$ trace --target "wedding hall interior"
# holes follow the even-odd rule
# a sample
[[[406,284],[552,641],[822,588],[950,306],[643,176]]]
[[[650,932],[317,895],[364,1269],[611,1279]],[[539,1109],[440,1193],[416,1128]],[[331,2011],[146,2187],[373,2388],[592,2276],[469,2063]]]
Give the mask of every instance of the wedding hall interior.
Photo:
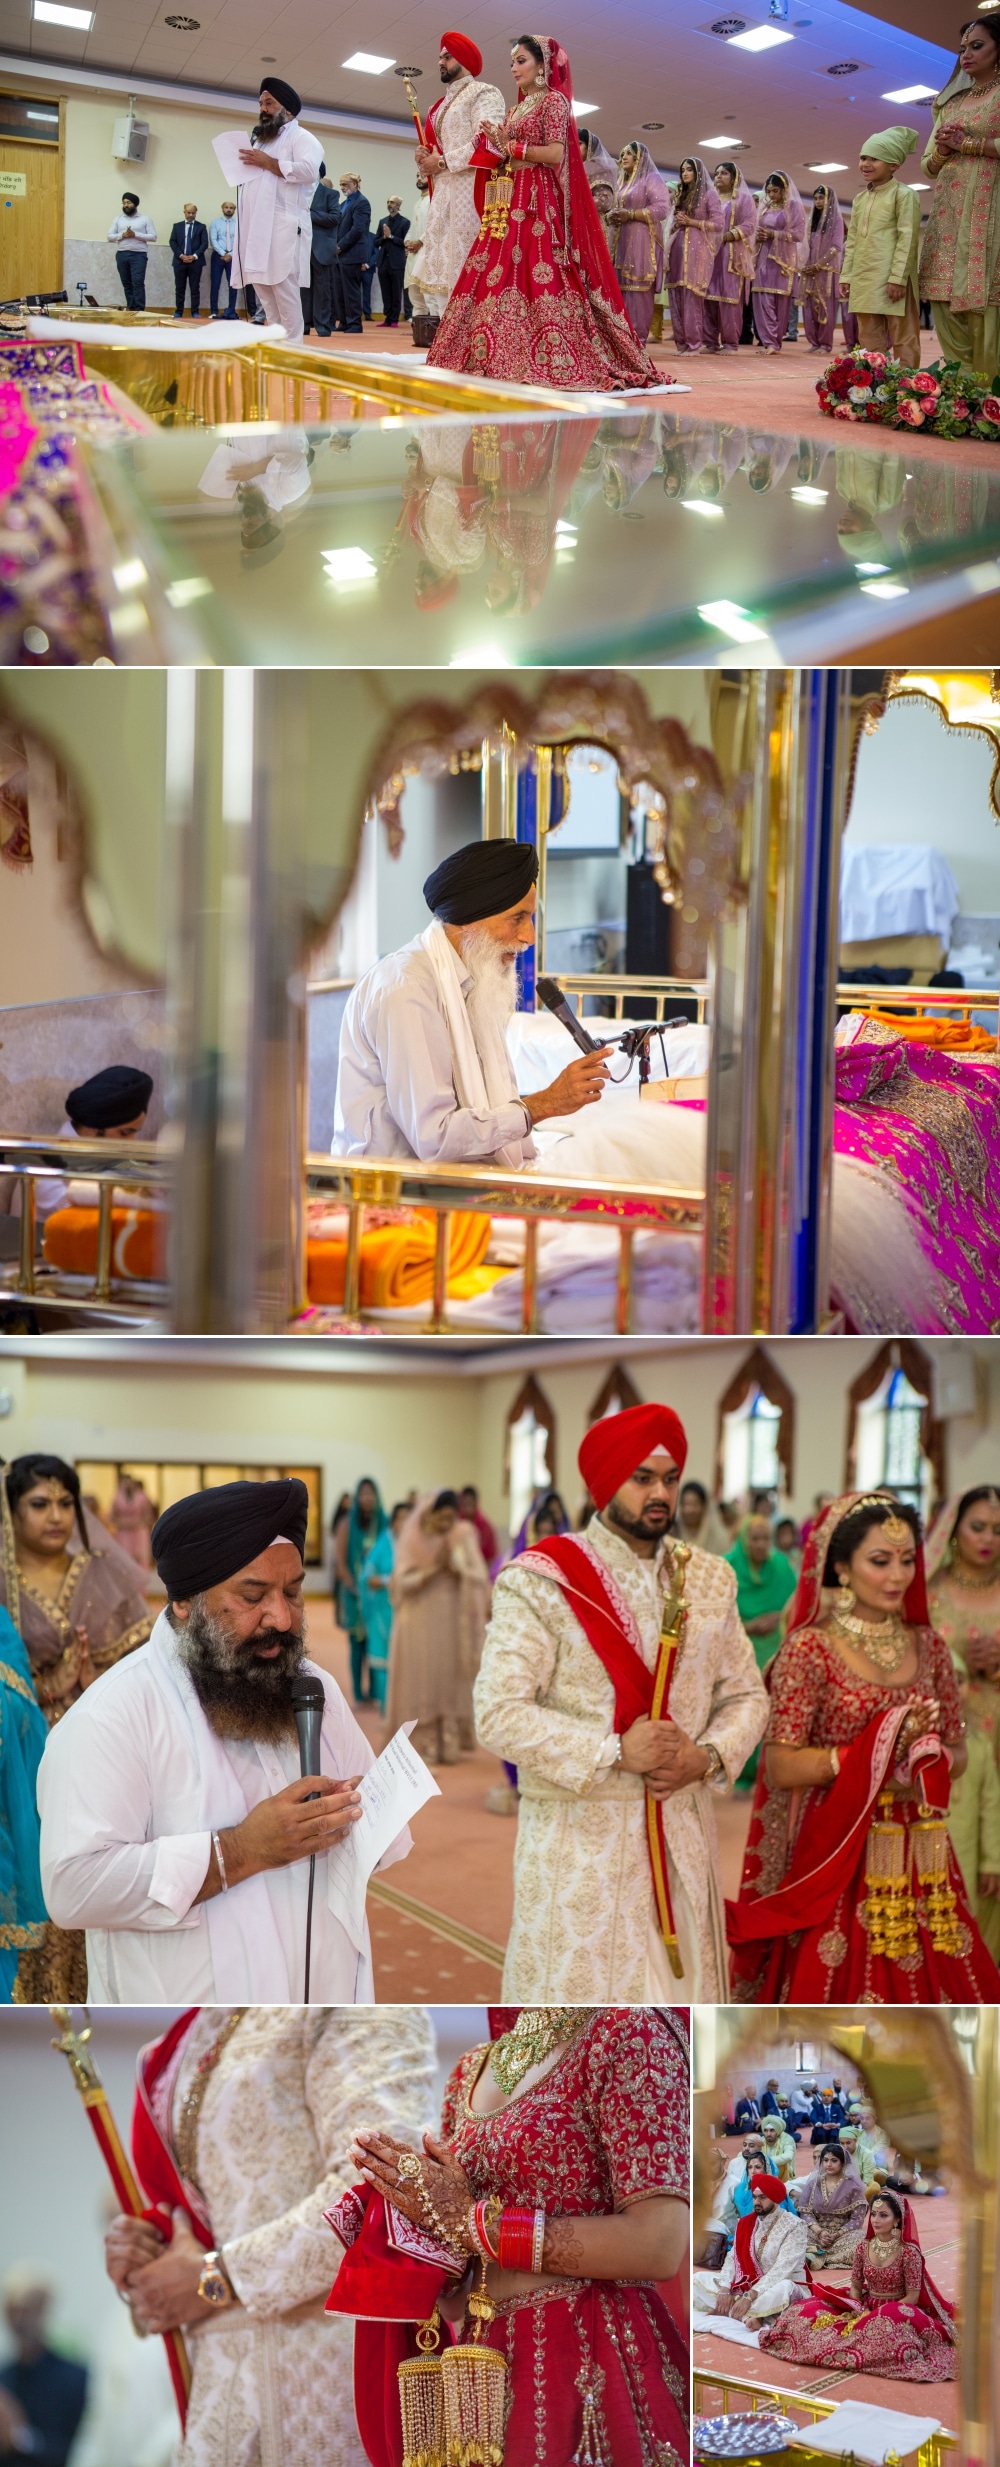
[[[517,668],[543,660],[725,662],[745,643],[760,662],[972,659],[995,650],[1000,521],[995,419],[964,401],[934,433],[914,393],[906,417],[874,435],[875,393],[850,427],[836,425],[816,384],[858,338],[838,283],[853,206],[865,193],[860,157],[871,134],[901,132],[892,180],[912,219],[914,273],[937,207],[925,155],[957,70],[962,28],[922,0],[822,1],[804,14],[783,0],[699,20],[677,0],[614,26],[591,0],[561,30],[576,127],[610,182],[600,215],[628,312],[648,354],[643,386],[559,384],[557,368],[518,378],[429,361],[405,257],[429,197],[418,185],[414,144],[439,96],[440,27],[424,0],[401,15],[385,0],[328,17],[315,0],[295,0],[282,14],[279,55],[256,55],[257,34],[222,10],[206,19],[85,7],[57,19],[9,0],[0,5],[0,163],[10,292],[0,363],[19,407],[7,486],[24,539],[0,620],[4,664],[409,662]],[[229,287],[234,214],[216,144],[247,134],[267,69],[294,94],[330,196],[349,178],[371,212],[364,317],[331,330],[316,310],[308,246],[301,275],[306,330],[292,339]],[[720,164],[749,201],[740,338],[725,348],[681,345],[669,245],[686,163],[713,194]],[[750,279],[776,165],[800,223],[792,276],[777,285],[789,332],[768,344]],[[458,41],[500,105],[512,96],[509,41],[479,2]],[[119,189],[130,163],[140,217],[141,304],[121,290]],[[61,530],[59,573],[39,569],[42,469]],[[943,361],[927,298],[914,347],[924,370]],[[401,226],[392,267],[377,242],[384,205]],[[190,205],[201,253],[182,249]]]
[[[794,2007],[746,2018],[731,2007],[697,2007],[693,2012],[696,2203],[693,2345],[696,2412],[715,2417],[724,2392],[734,2413],[755,2402],[785,2413],[789,2402],[815,2408],[813,2435],[825,2455],[844,2456],[843,2443],[894,2432],[900,2454],[940,2463],[957,2456],[981,2456],[997,2298],[995,2139],[998,2046],[992,2014],[930,2011],[902,2014],[855,2006],[826,2012]],[[783,2180],[795,2190],[785,2201],[807,2221],[814,2280],[836,2302],[850,2285],[851,2254],[866,2249],[865,2219],[882,2191],[893,2192],[930,2283],[923,2301],[936,2308],[946,2336],[936,2352],[945,2377],[899,2378],[893,2368],[891,2323],[882,2321],[883,2369],[820,2369],[781,2353],[781,2328],[768,2341],[741,2319],[712,2320],[699,2289],[711,2284],[697,2267],[706,2236],[725,2214],[727,2187],[742,2171],[740,2118],[758,2131],[773,2115],[780,2119],[771,2148],[784,2136]],[[826,2145],[845,2148],[858,2211],[845,2235],[846,2206],[824,2226],[809,2202]],[[848,2318],[826,2313],[835,2337]]]
[[[488,674],[249,672],[8,676],[0,700],[5,772],[0,920],[0,1315],[7,1328],[472,1335],[737,1332],[985,1335],[1000,1322],[997,847],[1000,696],[992,671],[636,670],[535,673],[528,691]],[[601,1103],[542,1124],[531,1165],[438,1158],[432,1146],[337,1150],[339,1059],[359,984],[427,926],[424,878],[461,848],[517,843],[537,872],[533,945],[522,952],[506,1051],[520,1092],[543,1090],[573,1059],[575,1044],[613,1039]],[[66,1116],[72,1086],[115,1067],[145,1074],[143,1118],[96,1141]]]
[[[884,1483],[915,1505],[929,1529],[945,1502],[997,1481],[1000,1464],[1000,1345],[997,1340],[906,1342],[786,1340],[760,1345],[710,1340],[389,1342],[171,1339],[90,1334],[0,1337],[0,1452],[9,1461],[40,1450],[75,1468],[86,1507],[136,1555],[135,1620],[154,1619],[165,1596],[149,1560],[152,1518],[182,1495],[234,1479],[299,1475],[310,1494],[305,1556],[307,1650],[353,1699],[356,1718],[375,1749],[384,1743],[386,1694],[353,1657],[336,1585],[334,1519],[365,1481],[374,1482],[384,1516],[440,1491],[475,1492],[484,1556],[480,1629],[486,1615],[487,1579],[535,1534],[537,1516],[555,1498],[554,1529],[577,1529],[587,1504],[576,1452],[594,1419],[638,1402],[668,1402],[687,1431],[685,1478],[705,1494],[690,1532],[722,1556],[736,1549],[746,1514],[756,1503],[769,1535],[766,1569],[743,1569],[737,1598],[762,1665],[777,1650],[802,1558],[799,1537],[821,1500]],[[517,1802],[497,1756],[476,1745],[434,1768],[440,1793],[414,1822],[414,1851],[368,1891],[377,2000],[495,2002],[512,1913]],[[741,1785],[715,1796],[723,1892],[736,1896],[753,1800],[751,1767]],[[135,1493],[134,1513],[123,1504],[123,1487]]]

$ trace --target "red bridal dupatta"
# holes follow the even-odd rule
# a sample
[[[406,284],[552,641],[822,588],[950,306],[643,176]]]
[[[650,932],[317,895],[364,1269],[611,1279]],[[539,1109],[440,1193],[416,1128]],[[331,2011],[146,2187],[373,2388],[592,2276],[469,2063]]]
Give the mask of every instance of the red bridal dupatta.
[[[919,1801],[895,1799],[887,1813],[892,1824],[904,1827],[904,1873],[916,1885],[912,1906],[917,1935],[900,1958],[872,1948],[868,1872],[876,1801],[893,1780],[900,1732],[917,1699],[909,1690],[877,1690],[884,1701],[840,1752],[840,1773],[828,1788],[799,1792],[775,1789],[768,1784],[766,1751],[761,1757],[739,1900],[726,1903],[727,1934],[732,1954],[731,1992],[735,2001],[807,2003],[864,1999],[880,2002],[1000,2001],[1000,1978],[972,1917],[955,1854],[944,1836],[942,1885],[951,1902],[952,1933],[941,1926],[916,1876],[913,1856],[925,1837],[914,1835]],[[823,1577],[829,1545],[838,1524],[862,1494],[852,1493],[837,1500],[809,1537],[781,1657],[808,1643],[823,1610]],[[910,1744],[905,1766],[926,1809],[942,1819],[949,1803],[950,1773],[940,1738],[930,1733]],[[930,1627],[923,1552],[919,1546],[916,1569],[903,1608],[908,1625],[926,1635]],[[784,1840],[788,1845],[784,1875],[771,1882]],[[769,1888],[758,1889],[762,1868]]]

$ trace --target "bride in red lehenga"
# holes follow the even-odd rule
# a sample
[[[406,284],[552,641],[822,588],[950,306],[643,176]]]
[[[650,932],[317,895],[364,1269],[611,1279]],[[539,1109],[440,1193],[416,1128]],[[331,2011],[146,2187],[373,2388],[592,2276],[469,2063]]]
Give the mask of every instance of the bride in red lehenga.
[[[572,82],[567,54],[553,37],[524,36],[515,45],[511,64],[520,97],[499,128],[484,127],[472,162],[511,183],[509,204],[488,194],[482,225],[443,315],[428,356],[429,364],[494,380],[606,392],[663,386],[675,381],[654,367],[630,324],[588,182],[572,110]]]
[[[965,1768],[964,1723],[949,1651],[930,1623],[919,1519],[913,1509],[879,1493],[838,1499],[810,1535],[785,1639],[768,1672],[771,1712],[762,1750],[739,1899],[726,1905],[734,2002],[1000,2003],[1000,1977],[973,1918],[945,1824],[952,1773]]]
[[[849,2289],[813,2282],[810,2298],[790,2306],[758,2334],[760,2351],[797,2364],[921,2383],[941,2383],[958,2377],[954,2310],[935,2285],[926,2266],[910,2201],[886,2190],[873,2199],[865,2233],[856,2246]]]

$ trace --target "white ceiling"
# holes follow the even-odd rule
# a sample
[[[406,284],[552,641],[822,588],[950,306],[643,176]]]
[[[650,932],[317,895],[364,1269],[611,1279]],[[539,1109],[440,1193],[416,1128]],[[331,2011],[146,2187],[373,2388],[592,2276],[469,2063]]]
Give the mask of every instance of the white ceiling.
[[[810,163],[836,161],[849,167],[840,192],[853,193],[857,150],[870,131],[902,116],[923,133],[931,127],[928,109],[884,103],[885,90],[917,83],[937,87],[949,72],[954,54],[902,26],[834,0],[788,0],[788,43],[756,55],[737,50],[710,31],[715,11],[692,0],[577,0],[565,14],[576,96],[599,107],[592,124],[612,151],[650,120],[665,124],[647,137],[656,159],[671,165],[712,136],[746,141],[743,168],[756,181],[778,163],[802,180]],[[189,0],[185,13],[200,20],[196,32],[175,31],[165,20],[180,12],[175,0],[97,0],[89,35],[33,21],[30,0],[0,0],[0,69],[30,60],[38,72],[64,65],[83,71],[98,89],[102,69],[132,78],[141,96],[143,79],[177,81],[186,88],[255,92],[268,65],[297,86],[307,105],[337,107],[406,125],[405,94],[391,73],[372,77],[340,65],[357,49],[375,52],[423,69],[418,93],[428,104],[438,91],[437,60],[443,12],[420,0],[352,0],[331,20],[326,0]],[[509,39],[521,29],[513,10],[504,23],[486,0],[470,0],[458,10],[458,24],[482,45],[487,72],[509,89]],[[910,26],[927,17],[926,0],[874,0]],[[734,13],[753,23],[767,22],[767,0],[752,0]],[[857,61],[857,73],[831,78],[831,65]]]

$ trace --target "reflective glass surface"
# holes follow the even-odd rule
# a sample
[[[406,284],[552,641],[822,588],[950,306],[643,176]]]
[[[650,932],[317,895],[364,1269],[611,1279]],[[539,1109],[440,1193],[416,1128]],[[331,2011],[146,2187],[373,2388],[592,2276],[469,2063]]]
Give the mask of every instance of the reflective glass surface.
[[[176,426],[90,457],[90,473],[111,532],[112,620],[117,656],[285,664],[518,666],[642,660],[695,664],[839,661],[865,653],[890,659],[898,630],[982,603],[981,658],[1000,657],[1000,514],[1000,467],[957,460],[946,446],[908,461],[905,444],[830,426],[828,436],[797,439],[695,417],[663,404],[613,413],[456,418],[374,410],[340,424]]]

